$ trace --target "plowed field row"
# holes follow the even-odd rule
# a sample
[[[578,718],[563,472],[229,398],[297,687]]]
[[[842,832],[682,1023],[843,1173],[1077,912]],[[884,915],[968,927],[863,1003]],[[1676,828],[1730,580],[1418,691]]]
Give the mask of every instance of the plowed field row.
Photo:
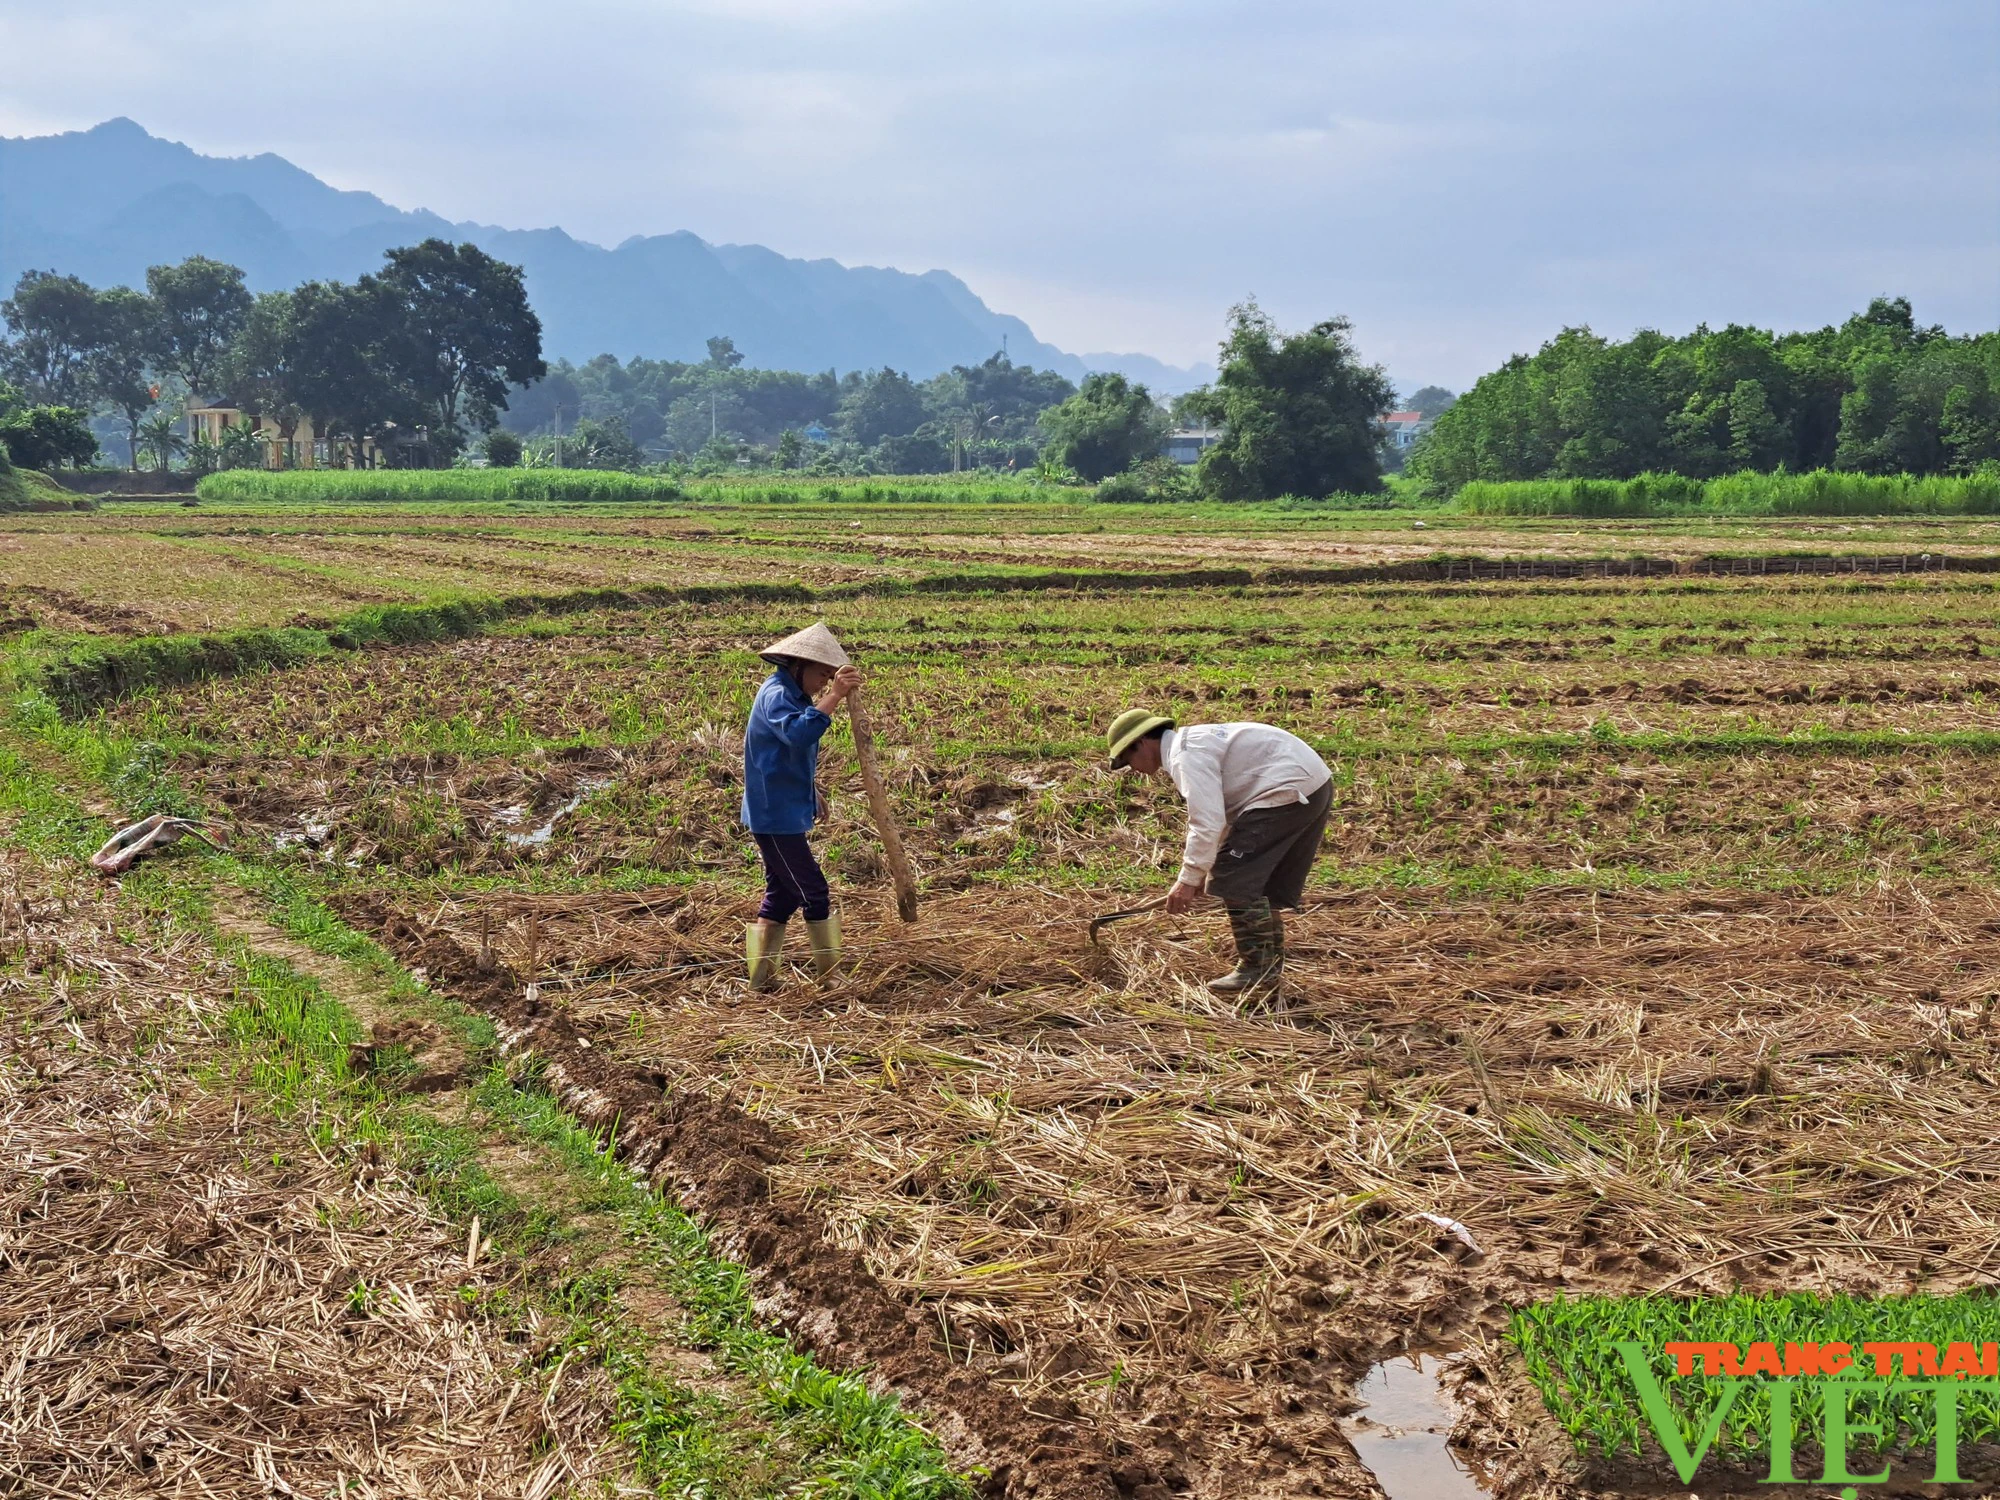
[[[988,1455],[994,1493],[1221,1497],[1374,1494],[1341,1425],[1362,1371],[1406,1345],[1459,1349],[1462,1378],[1519,1389],[1502,1336],[1510,1309],[1555,1293],[1973,1285],[1988,1277],[1998,1200],[1982,1103],[2000,1078],[2000,636],[1991,577],[1942,571],[1899,577],[1695,577],[865,596],[828,608],[866,674],[893,803],[922,879],[921,921],[897,923],[844,725],[822,753],[831,812],[816,840],[847,910],[849,969],[753,997],[740,980],[741,925],[754,908],[756,862],[737,823],[742,724],[765,642],[804,622],[796,604],[683,605],[518,619],[457,642],[350,651],[118,701],[88,725],[125,805],[209,811],[229,826],[238,856],[298,881],[542,1065],[565,1102],[702,1215],[757,1278],[765,1308],[826,1357],[873,1366],[963,1453]],[[1136,920],[1089,944],[1086,919],[1170,880],[1183,822],[1177,797],[1101,767],[1102,724],[1132,702],[1196,720],[1261,717],[1306,735],[1336,769],[1335,815],[1292,947],[1296,983],[1283,1009],[1242,1012],[1201,988],[1226,946],[1214,915]],[[496,563],[593,577],[632,537],[289,537],[269,550],[278,568],[337,561],[381,587],[412,557],[443,576]],[[815,558],[826,569],[919,570],[946,551],[1227,560],[1286,540],[976,536],[952,516],[932,530],[870,529]],[[1481,1456],[1502,1495],[1583,1496],[1584,1472],[1482,1411]],[[731,541],[652,538],[769,580],[769,558],[807,555],[804,524],[761,517]],[[1655,551],[1665,531],[1617,538]]]

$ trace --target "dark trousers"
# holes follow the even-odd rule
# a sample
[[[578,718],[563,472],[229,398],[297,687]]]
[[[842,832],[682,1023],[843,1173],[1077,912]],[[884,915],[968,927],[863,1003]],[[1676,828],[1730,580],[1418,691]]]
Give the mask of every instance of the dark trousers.
[[[766,890],[758,914],[760,919],[783,924],[800,908],[809,922],[826,920],[831,914],[829,885],[817,863],[804,834],[753,834],[765,870]]]
[[[1207,890],[1233,908],[1248,906],[1265,899],[1276,908],[1298,908],[1330,814],[1332,787],[1330,780],[1304,802],[1255,809],[1241,815],[1231,827],[1210,874]]]

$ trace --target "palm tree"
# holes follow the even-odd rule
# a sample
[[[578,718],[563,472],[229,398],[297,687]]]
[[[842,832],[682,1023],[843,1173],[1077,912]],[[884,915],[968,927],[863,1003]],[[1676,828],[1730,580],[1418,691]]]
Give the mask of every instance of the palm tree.
[[[219,466],[226,469],[260,467],[262,463],[262,444],[257,424],[247,417],[223,429],[219,449]]]
[[[187,444],[177,431],[175,419],[166,413],[160,413],[140,423],[137,429],[139,450],[149,458],[157,471],[164,472],[170,468],[174,457],[185,451]]]

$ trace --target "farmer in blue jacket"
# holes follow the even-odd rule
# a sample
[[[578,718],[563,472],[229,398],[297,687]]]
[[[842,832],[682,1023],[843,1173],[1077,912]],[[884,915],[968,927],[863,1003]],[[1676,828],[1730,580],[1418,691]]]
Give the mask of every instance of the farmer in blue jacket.
[[[750,988],[763,992],[776,986],[778,960],[791,914],[803,908],[817,972],[823,976],[836,967],[840,950],[838,919],[831,910],[829,887],[805,838],[817,820],[818,798],[815,778],[819,740],[831,723],[830,714],[863,680],[825,624],[814,624],[770,646],[759,655],[777,667],[757,691],[744,739],[744,789],[740,817],[756,842],[764,867],[766,886],[757,921],[745,928]]]

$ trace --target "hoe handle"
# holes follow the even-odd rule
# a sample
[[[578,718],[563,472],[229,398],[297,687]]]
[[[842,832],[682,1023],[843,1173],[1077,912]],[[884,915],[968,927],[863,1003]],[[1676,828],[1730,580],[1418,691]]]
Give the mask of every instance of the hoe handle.
[[[914,923],[917,918],[917,897],[916,888],[877,762],[873,735],[858,689],[846,697],[856,755],[873,819],[880,834],[886,859],[896,890],[898,915],[904,923]]]

